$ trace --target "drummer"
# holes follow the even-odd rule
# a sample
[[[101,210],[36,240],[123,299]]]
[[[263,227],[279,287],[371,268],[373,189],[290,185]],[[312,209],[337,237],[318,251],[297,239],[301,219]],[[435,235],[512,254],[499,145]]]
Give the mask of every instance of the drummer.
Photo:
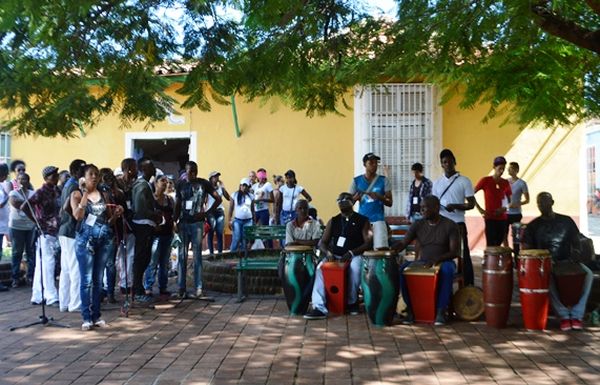
[[[409,229],[404,239],[393,244],[392,248],[398,251],[402,251],[416,239],[419,243],[420,251],[418,261],[404,263],[400,268],[400,284],[403,298],[407,306],[407,315],[403,322],[405,324],[414,324],[414,316],[412,310],[407,283],[403,276],[404,269],[414,263],[422,263],[426,267],[431,267],[435,264],[439,264],[438,291],[436,314],[434,325],[439,326],[446,324],[446,312],[452,292],[453,277],[456,270],[456,265],[453,259],[459,257],[459,233],[457,224],[451,220],[440,215],[440,201],[436,196],[431,195],[424,197],[421,203],[421,214],[423,218],[414,222]]]
[[[542,216],[535,219],[528,224],[525,230],[521,249],[548,249],[554,262],[569,260],[578,262],[581,254],[580,250],[579,231],[575,223],[570,217],[553,212],[554,201],[551,194],[547,192],[540,192],[537,197],[537,204]],[[593,281],[593,272],[582,263],[580,264],[586,274],[582,295],[577,303],[570,310],[560,302],[559,295],[552,274],[550,281],[549,293],[552,306],[561,320],[560,327],[563,331],[583,329],[583,317]]]
[[[341,213],[329,220],[320,243],[321,255],[325,256],[317,266],[312,294],[312,309],[303,318],[311,320],[327,318],[326,296],[323,275],[321,267],[325,261],[350,261],[347,306],[349,314],[354,315],[359,314],[358,299],[358,290],[360,283],[361,256],[363,252],[371,248],[370,224],[368,218],[355,212],[353,208],[353,197],[350,193],[344,192],[339,195],[337,202]]]
[[[286,246],[299,245],[304,246],[316,247],[321,236],[321,227],[318,221],[309,216],[309,205],[307,200],[298,200],[295,206],[296,218],[286,224]]]

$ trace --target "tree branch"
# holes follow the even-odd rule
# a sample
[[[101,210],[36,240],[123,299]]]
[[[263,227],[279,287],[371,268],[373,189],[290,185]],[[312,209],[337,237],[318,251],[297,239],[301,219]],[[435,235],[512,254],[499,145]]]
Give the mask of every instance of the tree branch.
[[[597,14],[600,15],[600,0],[586,0],[587,5]]]
[[[578,46],[589,50],[600,55],[600,30],[593,31],[582,27],[574,22],[563,18],[553,12],[544,6],[544,0],[531,4],[531,10],[537,17],[535,21],[542,29],[550,34],[570,42]],[[590,2],[598,3],[598,1],[592,0],[586,0]]]

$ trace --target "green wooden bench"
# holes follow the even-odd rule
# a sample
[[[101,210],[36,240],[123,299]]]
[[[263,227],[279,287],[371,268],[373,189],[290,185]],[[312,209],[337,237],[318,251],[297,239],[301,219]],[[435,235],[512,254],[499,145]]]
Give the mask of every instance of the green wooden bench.
[[[245,271],[254,270],[278,270],[279,252],[275,258],[268,258],[262,257],[256,258],[252,257],[250,247],[256,239],[267,240],[285,239],[286,225],[280,225],[269,226],[263,225],[243,226],[244,237],[246,245],[243,255],[239,259],[237,266],[236,265],[238,280],[238,302],[244,301],[246,297],[245,288]]]

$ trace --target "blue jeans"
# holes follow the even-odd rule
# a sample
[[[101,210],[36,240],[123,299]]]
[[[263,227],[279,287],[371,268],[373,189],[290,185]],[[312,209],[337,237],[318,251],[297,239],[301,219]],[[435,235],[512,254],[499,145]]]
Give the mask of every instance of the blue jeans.
[[[75,253],[78,261],[81,278],[80,292],[81,296],[81,311],[84,322],[96,322],[100,317],[101,288],[105,266],[108,258],[114,250],[114,238],[112,229],[108,225],[96,223],[93,227],[83,223],[76,235]]]
[[[208,220],[210,224],[210,230],[207,236],[208,237],[207,241],[210,254],[214,254],[214,246],[213,240],[216,231],[217,245],[218,254],[222,254],[223,248],[224,218],[225,220],[224,212],[222,209],[218,209],[213,215],[208,216]]]
[[[173,238],[173,234],[169,234],[167,235],[159,235],[154,237],[152,248],[152,255],[150,263],[145,273],[144,287],[146,291],[151,291],[155,281],[157,271],[158,269],[158,283],[160,292],[163,292],[167,290],[168,281],[169,261],[171,249],[171,243]]]
[[[296,212],[294,211],[290,211],[282,210],[280,216],[280,225],[288,225],[286,224],[292,221],[296,218]],[[282,247],[285,247],[285,238],[279,240]]]
[[[256,211],[255,214],[257,221],[259,225],[269,225],[270,216],[268,208],[264,210]],[[273,249],[273,241],[271,240],[266,240],[265,243],[267,248]]]
[[[107,294],[114,294],[114,292],[116,281],[116,275],[117,271],[116,266],[116,256],[119,245],[115,243],[113,248],[113,252],[108,256],[106,263],[105,272],[106,270],[106,276],[105,285],[103,289]]]
[[[449,304],[452,293],[452,287],[454,275],[456,270],[456,266],[454,261],[443,261],[438,274],[437,293],[436,310],[441,309],[445,310]],[[409,261],[402,264],[399,269],[400,273],[399,281],[404,301],[409,309],[412,309],[407,283],[403,275],[404,270],[413,262]]]
[[[194,265],[194,283],[196,289],[202,289],[202,255],[201,244],[203,236],[203,232],[204,222],[189,223],[183,222],[179,222],[179,235],[181,242],[179,249],[178,262],[178,283],[179,289],[186,289],[187,261],[189,248],[191,243],[192,248]]]
[[[233,232],[231,245],[230,249],[231,253],[239,250],[242,251],[246,248],[246,243],[243,232],[243,227],[250,226],[252,225],[252,218],[246,219],[239,219],[235,218],[233,224]]]
[[[25,251],[27,258],[27,278],[33,281],[33,277],[35,265],[35,230],[19,230],[11,228],[9,230],[12,243],[12,280],[20,280],[20,266],[23,254]]]

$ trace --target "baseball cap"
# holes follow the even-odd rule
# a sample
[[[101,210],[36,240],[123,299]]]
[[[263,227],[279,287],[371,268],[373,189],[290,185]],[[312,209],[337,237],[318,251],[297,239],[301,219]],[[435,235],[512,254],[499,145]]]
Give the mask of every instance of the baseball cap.
[[[493,163],[494,167],[503,164],[507,164],[507,163],[506,159],[502,156],[498,156],[494,159]]]
[[[381,158],[373,153],[372,152],[368,152],[370,153],[365,154],[362,159],[363,163],[367,162],[369,160],[375,160],[379,161]]]
[[[212,171],[209,175],[209,179],[216,176],[220,176],[221,174],[220,172],[216,171]]]
[[[249,178],[242,178],[240,181],[240,185],[244,184],[248,186],[251,186],[251,182],[250,182]]]
[[[58,168],[54,166],[48,166],[44,168],[42,172],[43,178],[46,178],[51,175],[55,173],[58,173]]]

